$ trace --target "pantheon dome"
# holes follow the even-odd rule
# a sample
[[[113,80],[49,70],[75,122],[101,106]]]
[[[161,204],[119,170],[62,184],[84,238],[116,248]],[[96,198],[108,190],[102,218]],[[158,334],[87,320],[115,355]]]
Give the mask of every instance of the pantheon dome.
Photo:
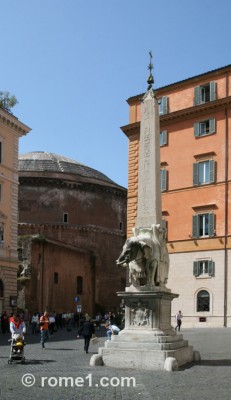
[[[39,151],[19,155],[19,171],[28,173],[32,172],[72,174],[87,180],[89,179],[93,180],[98,183],[113,185],[118,186],[110,179],[102,173],[79,162],[63,156],[52,153]]]
[[[19,155],[19,249],[21,253],[21,259],[24,270],[26,265],[27,277],[26,289],[21,287],[25,293],[25,306],[30,312],[43,311],[45,307],[56,312],[75,311],[76,306],[73,302],[76,297],[80,298],[83,311],[92,314],[118,308],[119,304],[116,292],[125,289],[125,269],[116,267],[115,261],[120,253],[125,240],[126,230],[126,189],[117,184],[104,174],[90,167],[61,155],[40,151]],[[23,271],[19,274],[22,278]]]

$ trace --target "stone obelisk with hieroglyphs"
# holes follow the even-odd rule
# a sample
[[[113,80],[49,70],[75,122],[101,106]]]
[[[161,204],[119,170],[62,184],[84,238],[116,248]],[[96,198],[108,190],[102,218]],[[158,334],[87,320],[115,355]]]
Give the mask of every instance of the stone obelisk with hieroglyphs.
[[[124,292],[117,292],[118,296],[125,302],[125,328],[116,335],[111,335],[111,340],[107,340],[104,347],[99,349],[99,353],[91,357],[90,366],[103,365],[118,368],[128,368],[154,370],[166,370],[171,371],[188,362],[192,362],[194,355],[193,350],[183,338],[182,334],[177,334],[171,325],[171,301],[179,295],[172,293],[166,286],[168,276],[169,260],[165,238],[165,230],[161,227],[162,215],[161,203],[160,170],[159,118],[158,105],[152,86],[153,82],[152,69],[152,56],[150,52],[148,88],[142,100],[141,109],[141,118],[138,187],[138,208],[137,217],[133,231],[134,235],[126,240],[122,252],[117,261],[117,265],[129,267],[129,279]]]
[[[154,224],[161,224],[162,216],[161,196],[160,185],[160,141],[159,116],[158,103],[153,90],[152,85],[154,81],[152,74],[152,70],[151,53],[150,54],[150,65],[149,63],[150,74],[148,81],[149,84],[148,89],[143,98],[141,104],[140,144],[139,151],[139,164],[138,187],[138,204],[136,226],[137,228],[148,227]]]

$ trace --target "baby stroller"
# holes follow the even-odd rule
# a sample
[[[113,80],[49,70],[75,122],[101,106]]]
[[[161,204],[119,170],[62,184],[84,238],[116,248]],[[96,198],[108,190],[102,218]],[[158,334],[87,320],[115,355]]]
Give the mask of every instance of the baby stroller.
[[[10,356],[8,362],[8,364],[12,364],[14,360],[20,360],[22,365],[23,364],[25,363],[24,348],[25,345],[24,338],[22,335],[14,333],[12,336],[11,340],[10,338],[11,343]]]

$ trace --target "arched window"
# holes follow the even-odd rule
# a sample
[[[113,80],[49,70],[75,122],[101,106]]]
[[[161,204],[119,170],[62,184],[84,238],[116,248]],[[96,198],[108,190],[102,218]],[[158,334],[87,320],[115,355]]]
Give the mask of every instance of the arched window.
[[[0,278],[0,298],[3,298],[4,296],[4,286],[2,281]]]
[[[198,292],[197,297],[197,312],[206,312],[210,311],[210,296],[207,290],[202,290]]]

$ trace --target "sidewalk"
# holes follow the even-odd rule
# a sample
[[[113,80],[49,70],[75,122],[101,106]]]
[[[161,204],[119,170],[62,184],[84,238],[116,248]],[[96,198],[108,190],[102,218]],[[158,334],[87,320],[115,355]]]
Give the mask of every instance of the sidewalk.
[[[64,399],[71,400],[120,400],[199,400],[231,400],[231,328],[207,329],[181,329],[184,337],[194,349],[200,351],[202,359],[200,363],[186,366],[178,371],[173,372],[157,371],[141,371],[129,369],[124,370],[104,367],[89,367],[89,361],[93,353],[97,353],[98,347],[102,347],[106,339],[104,327],[102,328],[99,343],[95,346],[91,345],[88,355],[83,350],[83,339],[76,339],[77,328],[71,332],[61,331],[57,332],[46,345],[46,350],[42,350],[39,342],[40,336],[27,335],[26,340],[27,344],[25,348],[26,364],[15,363],[8,365],[10,346],[7,341],[8,337],[0,336],[0,400],[23,398],[27,400],[38,399],[43,400],[47,399],[52,400]],[[24,376],[24,385],[21,381]],[[34,374],[27,377],[26,374]],[[133,383],[137,384],[133,388]]]

